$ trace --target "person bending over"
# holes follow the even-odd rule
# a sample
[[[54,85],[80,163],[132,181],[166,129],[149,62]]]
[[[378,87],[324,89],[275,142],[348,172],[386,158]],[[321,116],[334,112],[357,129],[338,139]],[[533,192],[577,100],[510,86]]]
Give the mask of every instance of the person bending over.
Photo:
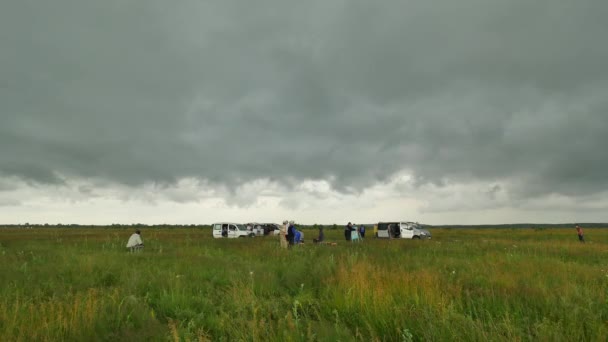
[[[136,230],[136,232],[131,235],[127,243],[126,248],[128,248],[130,252],[142,250],[144,246],[141,236],[141,234],[140,230]]]

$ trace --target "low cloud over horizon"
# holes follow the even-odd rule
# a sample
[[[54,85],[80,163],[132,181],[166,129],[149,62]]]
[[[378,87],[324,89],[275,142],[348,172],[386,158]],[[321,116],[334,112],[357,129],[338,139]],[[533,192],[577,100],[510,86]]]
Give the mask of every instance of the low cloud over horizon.
[[[279,221],[289,217],[304,223],[403,219],[435,224],[608,221],[608,155],[602,150],[608,143],[608,46],[604,42],[608,29],[608,3],[592,0],[574,2],[467,0],[456,3],[447,0],[369,3],[363,1],[257,2],[183,0],[174,2],[134,0],[39,2],[7,0],[0,8],[0,222],[99,223],[189,223],[231,220]]]

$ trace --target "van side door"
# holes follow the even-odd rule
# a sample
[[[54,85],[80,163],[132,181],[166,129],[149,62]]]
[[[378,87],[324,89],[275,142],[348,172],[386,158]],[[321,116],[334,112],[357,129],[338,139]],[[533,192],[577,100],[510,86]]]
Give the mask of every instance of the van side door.
[[[413,226],[404,223],[400,223],[401,237],[401,238],[408,239],[412,239],[414,235],[414,231]]]
[[[228,237],[231,238],[235,238],[239,237],[239,231],[237,227],[235,225],[231,224],[230,223],[229,228]]]
[[[221,224],[214,224],[213,227],[213,237],[216,238],[220,238],[222,237],[222,233]]]
[[[388,235],[390,234],[388,224],[386,223],[378,223],[377,228],[377,237],[380,238],[387,238],[391,237]]]

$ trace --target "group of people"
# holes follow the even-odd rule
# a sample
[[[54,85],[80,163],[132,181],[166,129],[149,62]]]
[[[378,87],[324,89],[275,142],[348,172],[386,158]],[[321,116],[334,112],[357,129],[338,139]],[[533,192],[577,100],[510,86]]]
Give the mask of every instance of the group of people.
[[[295,222],[284,220],[280,230],[279,239],[281,248],[287,248],[294,245],[304,243],[304,233],[295,227]],[[144,246],[140,230],[136,230],[129,238],[126,247],[130,252],[141,250]],[[351,241],[353,238],[353,232],[358,233],[357,237],[364,238],[365,236],[365,226],[361,225],[357,228],[353,223],[349,222],[345,229],[345,237],[347,241]],[[312,240],[315,243],[322,243],[325,239],[323,228],[322,225],[319,229],[319,234],[317,238]],[[227,235],[227,231],[222,231],[223,236]]]
[[[354,240],[358,238],[365,238],[365,231],[366,229],[364,225],[361,225],[358,227],[354,224],[350,222],[345,226],[344,235],[345,233],[345,239],[348,241]]]
[[[286,219],[280,229],[279,239],[282,248],[287,248],[293,245],[304,243],[304,233],[296,228],[294,221],[287,221]],[[133,252],[142,250],[144,246],[140,230],[136,230],[129,238],[126,247],[131,252]],[[324,236],[323,229],[321,226],[318,238],[313,240],[314,243],[319,243],[324,241]],[[223,236],[227,236],[227,229],[222,231]]]
[[[281,248],[287,248],[296,244],[304,243],[304,234],[295,228],[295,224],[293,220],[288,222],[286,219],[280,229],[279,239]],[[349,222],[345,227],[344,233],[346,241],[352,241],[354,233],[358,234],[357,238],[365,238],[365,226],[361,224],[358,228],[354,223]],[[126,246],[129,251],[133,252],[142,250],[144,246],[140,230],[136,230],[129,238]],[[318,238],[312,240],[315,243],[322,243],[324,240],[323,226],[319,227],[319,228],[319,233]],[[580,242],[585,243],[583,229],[578,225],[576,225],[577,234]]]
[[[295,228],[294,221],[288,221],[286,219],[281,227],[279,237],[281,248],[288,248],[293,245],[303,243],[303,233]],[[347,241],[355,240],[361,238],[365,238],[366,227],[362,225],[357,226],[349,221],[345,228],[345,237]],[[320,225],[318,238],[313,239],[313,243],[323,243],[325,239],[323,228],[324,227]]]
[[[281,248],[287,248],[292,246],[296,244],[303,243],[304,241],[304,234],[300,231],[295,228],[295,224],[293,220],[291,221],[285,220],[282,225],[280,229],[279,239]]]
[[[304,233],[296,228],[293,220],[291,221],[285,220],[282,225],[280,229],[279,237],[280,243],[281,248],[288,248],[294,245],[300,244],[304,243]],[[322,225],[319,229],[319,234],[317,238],[313,239],[313,243],[322,243],[325,239]]]

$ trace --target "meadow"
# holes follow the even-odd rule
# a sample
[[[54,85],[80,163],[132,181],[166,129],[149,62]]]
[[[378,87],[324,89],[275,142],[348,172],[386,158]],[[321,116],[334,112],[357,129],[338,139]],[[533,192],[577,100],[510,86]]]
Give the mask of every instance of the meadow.
[[[141,229],[146,248],[142,253],[127,253],[124,246],[132,230],[113,228],[83,229],[68,228],[0,229],[0,341],[608,341],[608,229],[586,229],[587,244],[578,243],[575,229],[431,229],[434,238],[429,241],[367,239],[357,244],[344,242],[342,230],[326,230],[327,239],[338,242],[337,246],[318,246],[310,243],[288,250],[279,250],[277,238],[212,239],[210,229]],[[308,243],[316,233],[305,231]]]

